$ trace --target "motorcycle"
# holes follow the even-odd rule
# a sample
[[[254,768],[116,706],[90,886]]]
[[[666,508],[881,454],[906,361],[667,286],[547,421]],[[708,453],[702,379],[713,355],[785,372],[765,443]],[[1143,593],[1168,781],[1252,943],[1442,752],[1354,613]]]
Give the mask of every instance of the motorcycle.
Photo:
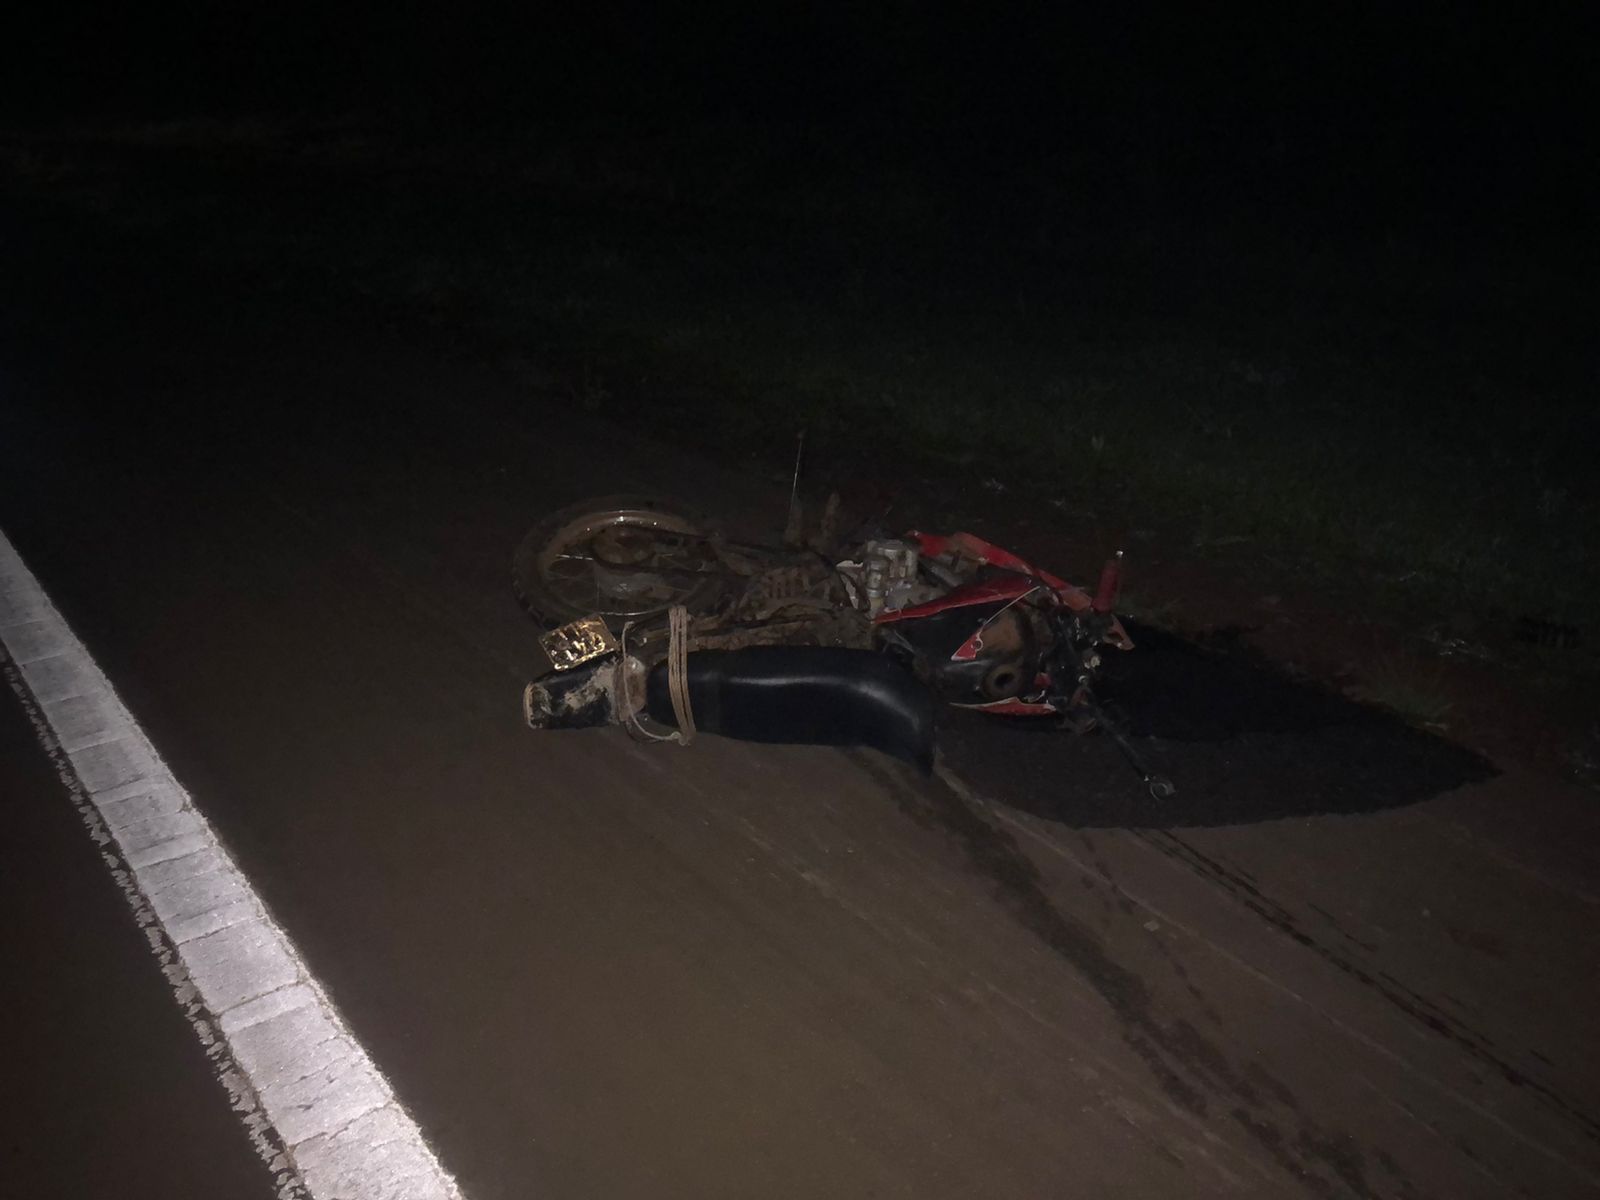
[[[551,730],[621,724],[641,737],[689,742],[699,730],[751,741],[871,746],[929,771],[933,764],[937,702],[1000,717],[1055,722],[1068,732],[1108,731],[1157,799],[1174,795],[1172,783],[1150,771],[1093,691],[1105,652],[1129,652],[1134,643],[1113,611],[1120,586],[1122,552],[1107,560],[1092,594],[973,534],[911,531],[897,537],[869,524],[839,537],[839,498],[831,496],[816,530],[804,537],[795,506],[782,544],[741,543],[724,535],[716,524],[670,501],[627,494],[584,501],[543,519],[527,533],[513,556],[513,580],[521,602],[546,630],[540,640],[550,668],[523,690],[523,718],[532,729]]]

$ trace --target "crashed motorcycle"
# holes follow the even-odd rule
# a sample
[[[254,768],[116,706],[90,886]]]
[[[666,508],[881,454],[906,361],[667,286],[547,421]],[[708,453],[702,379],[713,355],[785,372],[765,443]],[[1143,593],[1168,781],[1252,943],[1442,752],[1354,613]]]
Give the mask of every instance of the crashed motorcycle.
[[[746,543],[725,536],[714,523],[674,503],[639,495],[588,500],[549,516],[531,528],[513,555],[513,580],[521,602],[546,630],[540,640],[549,669],[524,688],[523,715],[532,729],[553,730],[621,724],[640,737],[688,742],[698,730],[758,742],[870,746],[929,771],[934,763],[935,711],[940,703],[1001,717],[1051,722],[1077,734],[1100,728],[1114,738],[1155,798],[1172,796],[1172,783],[1148,770],[1093,688],[1104,654],[1132,650],[1133,642],[1114,612],[1120,583],[1121,553],[1107,561],[1092,594],[971,533],[891,535],[869,524],[840,537],[838,498],[831,496],[816,530],[803,535],[795,507],[782,544]]]

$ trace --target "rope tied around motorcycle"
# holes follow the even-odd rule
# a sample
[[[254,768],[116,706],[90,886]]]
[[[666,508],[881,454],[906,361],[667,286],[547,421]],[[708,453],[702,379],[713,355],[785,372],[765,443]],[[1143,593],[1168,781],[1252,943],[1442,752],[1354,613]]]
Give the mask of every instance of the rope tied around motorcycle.
[[[1120,590],[1122,552],[1107,561],[1092,594],[971,533],[891,535],[870,523],[839,536],[839,501],[831,496],[816,529],[807,536],[793,517],[782,545],[743,543],[725,536],[715,523],[673,502],[624,494],[586,500],[544,518],[527,533],[512,559],[518,598],[546,630],[540,640],[550,668],[523,690],[524,719],[532,729],[559,730],[618,724],[647,739],[689,742],[697,731],[759,742],[870,746],[930,771],[934,760],[936,707],[941,703],[1001,717],[1053,721],[1071,733],[1105,730],[1135,768],[1153,798],[1175,795],[1172,783],[1151,771],[1093,690],[1106,651],[1131,651],[1134,643],[1113,610]]]

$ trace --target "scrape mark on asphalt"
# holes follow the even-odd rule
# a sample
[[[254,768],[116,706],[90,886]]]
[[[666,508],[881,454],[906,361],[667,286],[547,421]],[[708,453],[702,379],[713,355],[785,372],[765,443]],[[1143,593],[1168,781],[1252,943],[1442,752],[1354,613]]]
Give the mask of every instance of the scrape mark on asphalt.
[[[1347,1136],[1325,1129],[1294,1102],[1291,1090],[1254,1063],[1244,1070],[1220,1046],[1185,1018],[1163,1015],[1146,981],[1111,954],[1103,937],[1060,909],[1046,892],[1039,869],[1012,833],[987,820],[967,785],[941,763],[932,782],[918,787],[874,770],[904,811],[922,825],[942,827],[961,843],[975,869],[992,881],[994,897],[1024,926],[1077,971],[1098,992],[1122,1025],[1124,1043],[1144,1064],[1172,1102],[1200,1118],[1221,1111],[1272,1160],[1318,1196],[1350,1195],[1371,1200],[1383,1193]],[[1403,1189],[1409,1182],[1398,1176],[1392,1181]]]
[[[1488,1037],[1457,1021],[1433,1002],[1386,973],[1366,970],[1351,958],[1308,933],[1288,910],[1273,902],[1254,885],[1216,859],[1206,855],[1175,833],[1141,832],[1134,835],[1160,853],[1169,856],[1225,890],[1272,927],[1382,997],[1394,1007],[1435,1034],[1453,1043],[1515,1087],[1526,1089],[1555,1111],[1583,1130],[1591,1140],[1600,1141],[1600,1122],[1567,1097],[1525,1073],[1506,1058]],[[1338,923],[1324,913],[1324,917],[1338,929]]]
[[[973,866],[993,882],[996,899],[1097,989],[1124,1026],[1123,1037],[1174,1102],[1204,1116],[1212,1100],[1276,1162],[1317,1195],[1378,1196],[1372,1175],[1386,1174],[1405,1196],[1415,1192],[1390,1156],[1374,1151],[1379,1170],[1370,1172],[1363,1153],[1342,1132],[1327,1129],[1310,1117],[1284,1084],[1254,1063],[1235,1064],[1223,1049],[1187,1020],[1162,1015],[1144,979],[1114,958],[1103,938],[1057,907],[1043,886],[1039,869],[1004,823],[1025,834],[1028,828],[990,806],[942,761],[932,782],[918,788],[874,770],[905,812],[923,826],[941,826],[962,844]],[[1527,1088],[1593,1138],[1595,1124],[1585,1112],[1493,1056],[1493,1044],[1443,1017],[1435,1007],[1387,976],[1375,978],[1344,960],[1331,960],[1420,1022],[1496,1068],[1511,1085]],[[1220,872],[1258,904],[1245,906],[1319,956],[1340,956],[1301,931],[1249,881],[1199,853],[1175,833],[1138,831],[1130,836],[1180,860],[1205,878]],[[1081,832],[1082,860],[1054,841],[1044,844],[1080,865],[1085,880],[1113,890],[1123,899],[1118,908],[1144,911],[1144,904],[1117,884],[1089,834]],[[1479,1110],[1521,1140],[1595,1184],[1595,1176],[1557,1151]],[[985,812],[994,811],[1000,822],[991,821]],[[1476,1162],[1468,1146],[1458,1147]]]
[[[135,917],[282,1200],[460,1200],[460,1192],[285,934],[7,539],[0,533],[0,666]]]

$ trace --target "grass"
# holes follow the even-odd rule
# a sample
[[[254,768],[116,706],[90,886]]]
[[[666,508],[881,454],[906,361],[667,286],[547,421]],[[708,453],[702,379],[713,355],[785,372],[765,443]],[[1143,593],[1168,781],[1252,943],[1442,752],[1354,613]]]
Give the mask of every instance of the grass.
[[[1147,595],[1143,590],[1132,587],[1123,587],[1116,607],[1119,614],[1143,623],[1165,629],[1175,629],[1181,626],[1184,610],[1181,600],[1177,597],[1165,594],[1157,596]]]
[[[194,123],[15,148],[11,183],[291,294],[312,291],[387,311],[560,380],[552,389],[587,410],[654,423],[691,438],[782,455],[802,426],[812,446],[869,459],[884,451],[968,487],[987,477],[1066,508],[1090,505],[1131,527],[1153,521],[1183,529],[1197,552],[1247,543],[1294,556],[1306,571],[1352,571],[1394,603],[1517,614],[1593,627],[1600,594],[1600,497],[1584,446],[1600,441],[1593,399],[1541,297],[1549,282],[1525,262],[1432,255],[1423,244],[1315,237],[1067,204],[1058,192],[1020,188],[981,203],[894,165],[793,171],[777,150],[732,130],[702,129],[649,139],[531,135],[512,147],[407,144],[351,126],[288,138],[258,123],[212,131]]]

